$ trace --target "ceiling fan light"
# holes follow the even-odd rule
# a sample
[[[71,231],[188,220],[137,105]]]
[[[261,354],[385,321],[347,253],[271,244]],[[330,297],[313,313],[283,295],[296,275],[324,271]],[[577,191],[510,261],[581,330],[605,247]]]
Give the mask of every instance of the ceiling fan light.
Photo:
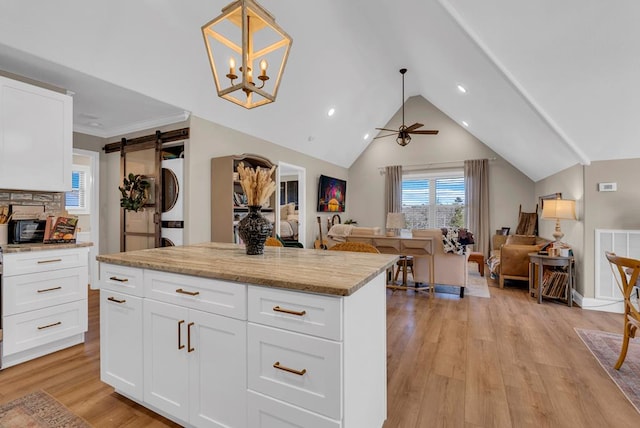
[[[411,142],[411,136],[407,134],[402,135],[402,134],[398,136],[396,140],[397,144],[398,144],[403,147],[407,145]]]

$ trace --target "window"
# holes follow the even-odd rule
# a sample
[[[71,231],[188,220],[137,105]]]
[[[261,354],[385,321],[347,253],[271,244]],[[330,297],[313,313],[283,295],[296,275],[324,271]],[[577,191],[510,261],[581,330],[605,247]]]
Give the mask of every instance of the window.
[[[74,164],[72,168],[72,190],[65,193],[65,208],[69,213],[78,214],[89,214],[89,204],[90,198],[89,185],[88,181],[90,177],[90,167],[83,165],[78,165]]]
[[[402,191],[402,211],[405,215],[408,229],[417,229],[451,227],[464,227],[465,223],[464,215],[465,197],[464,177],[462,170],[449,173],[415,174],[403,174]]]

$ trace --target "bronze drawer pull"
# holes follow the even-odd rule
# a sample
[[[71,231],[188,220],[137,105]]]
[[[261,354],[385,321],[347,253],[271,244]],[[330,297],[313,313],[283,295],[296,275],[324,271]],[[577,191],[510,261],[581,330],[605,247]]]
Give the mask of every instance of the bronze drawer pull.
[[[122,304],[126,302],[126,300],[125,299],[121,300],[119,300],[113,297],[108,297],[107,300],[120,304]]]
[[[119,282],[124,283],[128,282],[128,279],[126,278],[122,279],[115,276],[113,276],[109,278],[110,280]]]
[[[43,326],[38,326],[37,329],[40,330],[41,330],[56,326],[63,324],[61,323],[63,322],[59,321],[58,322]]]
[[[196,296],[200,294],[199,291],[197,291],[193,292],[184,290],[181,288],[177,289],[176,288],[176,293],[184,294],[192,296]]]
[[[275,306],[274,308],[273,306],[273,311],[285,313],[293,315],[302,316],[306,315],[306,311],[296,311],[288,309],[280,308],[279,306]]]
[[[281,366],[279,362],[275,362],[273,365],[274,368],[285,371],[291,373],[301,376],[302,376],[307,372],[306,369],[304,369],[300,371],[286,367],[287,366]]]
[[[187,349],[188,353],[192,352],[196,349],[191,347],[191,327],[195,324],[194,322],[190,322],[187,326],[188,334],[188,340]]]
[[[59,259],[41,260],[36,262],[39,264],[51,263],[56,262],[60,262],[63,260],[59,258]]]
[[[182,320],[178,321],[178,350],[180,350],[184,348],[185,347],[181,342],[181,326],[185,321],[186,320]]]
[[[37,290],[38,293],[42,293],[51,291],[58,290],[62,288],[61,286],[56,286],[58,287],[54,287],[46,289]]]

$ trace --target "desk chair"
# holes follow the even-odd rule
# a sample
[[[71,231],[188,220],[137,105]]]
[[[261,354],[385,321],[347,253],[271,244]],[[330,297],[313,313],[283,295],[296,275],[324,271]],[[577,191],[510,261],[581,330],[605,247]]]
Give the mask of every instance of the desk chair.
[[[610,264],[611,269],[618,272],[615,276],[617,284],[621,291],[624,298],[624,305],[625,309],[624,316],[624,334],[621,352],[619,358],[614,367],[617,371],[621,367],[626,357],[630,338],[634,338],[637,331],[640,326],[640,314],[639,309],[635,304],[631,302],[631,295],[640,275],[640,260],[616,256],[615,253],[605,251],[606,257]],[[630,271],[630,277],[626,276],[628,271]]]
[[[270,236],[266,238],[265,245],[266,246],[281,247],[285,247],[284,246],[281,241],[276,238]]]
[[[403,276],[403,286],[407,286],[407,276],[410,271],[412,278],[414,277],[413,270],[413,256],[401,256],[397,263],[397,267],[394,279],[394,283],[397,282],[399,274],[402,270]]]

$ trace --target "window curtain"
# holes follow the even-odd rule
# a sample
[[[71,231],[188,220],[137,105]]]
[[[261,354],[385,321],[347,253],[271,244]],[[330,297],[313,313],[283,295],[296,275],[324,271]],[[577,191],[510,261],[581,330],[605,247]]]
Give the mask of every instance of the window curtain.
[[[489,195],[488,172],[488,159],[478,159],[476,160],[465,160],[464,165],[465,193],[466,217],[467,229],[474,234],[475,242],[475,251],[480,252],[487,258],[489,254],[490,239],[489,220]]]
[[[390,212],[397,213],[402,212],[402,166],[398,165],[390,166],[385,167],[385,209],[386,207],[385,215]]]

